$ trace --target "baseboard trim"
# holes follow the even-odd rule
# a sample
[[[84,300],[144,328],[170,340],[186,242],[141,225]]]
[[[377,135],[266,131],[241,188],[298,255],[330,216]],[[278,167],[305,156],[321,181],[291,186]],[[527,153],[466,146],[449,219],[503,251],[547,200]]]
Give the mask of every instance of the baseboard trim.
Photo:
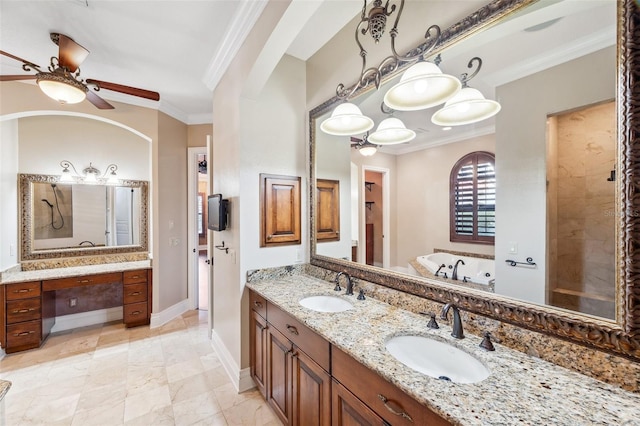
[[[189,299],[186,299],[158,313],[152,313],[150,320],[150,328],[156,328],[161,326],[167,323],[173,319],[192,309],[190,307],[190,303]]]
[[[72,329],[115,321],[123,319],[123,309],[121,306],[111,308],[66,315],[55,318],[55,323],[51,330],[51,333],[55,333]]]
[[[212,345],[220,360],[225,370],[237,392],[242,392],[246,386],[246,373],[240,370],[237,364],[228,350],[214,329],[212,330],[211,341],[212,341]],[[249,378],[251,381],[250,375]]]
[[[239,392],[243,392],[252,389],[256,387],[255,383],[251,376],[251,372],[250,367],[240,370],[239,379]]]

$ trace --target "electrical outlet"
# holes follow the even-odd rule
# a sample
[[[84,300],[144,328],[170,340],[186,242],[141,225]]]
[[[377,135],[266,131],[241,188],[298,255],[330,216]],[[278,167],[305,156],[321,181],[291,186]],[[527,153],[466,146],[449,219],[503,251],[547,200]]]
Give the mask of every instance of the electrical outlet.
[[[76,298],[70,298],[69,301],[69,306],[72,307],[76,307],[77,305],[77,303],[78,299]]]

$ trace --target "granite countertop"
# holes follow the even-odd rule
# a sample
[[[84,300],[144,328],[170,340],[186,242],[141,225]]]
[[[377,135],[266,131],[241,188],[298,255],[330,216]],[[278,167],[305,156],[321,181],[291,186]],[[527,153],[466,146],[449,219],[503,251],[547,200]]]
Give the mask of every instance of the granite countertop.
[[[2,401],[9,390],[11,386],[11,382],[9,381],[1,380],[0,378],[0,402]]]
[[[363,364],[394,384],[417,400],[454,424],[465,425],[596,425],[637,425],[640,421],[640,396],[539,359],[494,343],[496,351],[488,352],[478,347],[482,338],[468,334],[461,340],[450,337],[451,329],[444,321],[440,321],[440,329],[427,329],[425,317],[392,306],[369,297],[363,301],[356,300],[356,296],[339,296],[350,300],[355,308],[339,313],[320,313],[302,307],[298,302],[303,297],[314,295],[335,295],[333,284],[305,275],[284,275],[271,278],[261,278],[247,283],[247,287],[256,291]],[[435,379],[414,371],[393,358],[385,349],[385,342],[394,335],[425,335],[452,344],[479,359],[492,373],[486,380],[472,384],[462,384]]]
[[[5,272],[0,275],[0,285],[5,284],[28,281],[36,281],[50,279],[62,278],[75,276],[96,274],[114,272],[119,272],[138,269],[151,268],[151,260],[145,260],[143,261],[123,262],[81,266],[25,271]]]

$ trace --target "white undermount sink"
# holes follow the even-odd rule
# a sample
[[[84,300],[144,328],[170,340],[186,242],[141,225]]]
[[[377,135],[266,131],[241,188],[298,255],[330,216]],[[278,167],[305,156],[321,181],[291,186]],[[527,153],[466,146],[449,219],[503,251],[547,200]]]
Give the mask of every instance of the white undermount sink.
[[[419,372],[432,377],[459,383],[474,383],[482,381],[490,375],[490,371],[478,360],[470,354],[451,345],[427,337],[407,335],[391,338],[386,344],[386,349],[392,356],[405,365]]]
[[[319,295],[317,296],[311,296],[303,298],[298,302],[304,307],[319,312],[342,312],[353,308],[353,305],[348,301],[342,298],[334,296]]]

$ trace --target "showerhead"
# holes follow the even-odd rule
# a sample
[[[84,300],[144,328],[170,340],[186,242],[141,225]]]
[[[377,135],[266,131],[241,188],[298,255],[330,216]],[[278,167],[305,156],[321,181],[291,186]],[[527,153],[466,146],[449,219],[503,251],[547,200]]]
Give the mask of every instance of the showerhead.
[[[44,202],[51,208],[53,208],[53,204],[51,204],[48,200],[44,199],[40,200]]]

